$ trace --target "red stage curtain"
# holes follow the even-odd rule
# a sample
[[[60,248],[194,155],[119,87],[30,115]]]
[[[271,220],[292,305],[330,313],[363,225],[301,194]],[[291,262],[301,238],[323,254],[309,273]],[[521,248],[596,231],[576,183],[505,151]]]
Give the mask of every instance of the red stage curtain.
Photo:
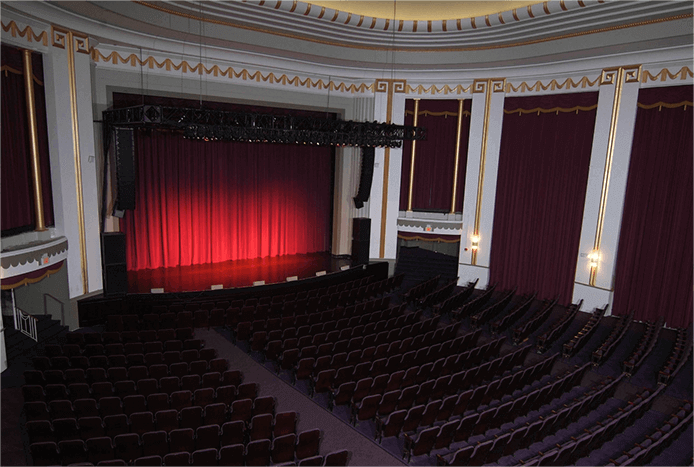
[[[419,113],[417,126],[426,128],[428,138],[424,141],[417,141],[413,186],[412,209],[419,211],[450,211],[453,188],[453,180],[458,120],[458,100],[421,99],[419,103]],[[466,99],[463,103],[463,113],[455,210],[461,213],[463,202],[470,117],[471,99]],[[412,145],[412,141],[405,141],[403,145],[401,179],[400,210],[407,211],[408,201]],[[414,125],[414,99],[407,99],[406,106],[405,125]]]
[[[636,319],[654,321],[663,315],[668,326],[686,327],[692,322],[693,214],[692,191],[693,150],[692,86],[640,89],[637,113],[616,264],[613,313],[622,315],[634,310]]]
[[[580,237],[584,203],[597,105],[597,92],[529,97],[506,98],[500,151],[490,263],[490,281],[503,289],[518,288],[518,293],[537,293],[539,298],[558,297],[560,302],[567,303],[571,302]]]
[[[33,185],[31,170],[31,148],[25,97],[22,50],[2,44],[2,101],[1,105],[2,137],[1,211],[2,236],[33,230],[36,224]],[[32,53],[32,62],[40,164],[42,177],[42,190],[45,225],[54,225],[50,166],[48,145],[42,61],[41,54]]]
[[[136,131],[137,177],[136,210],[126,212],[121,229],[126,233],[128,270],[135,270],[220,262],[232,260],[327,251],[330,245],[331,181],[331,149],[326,147],[220,142],[189,141],[174,133],[158,131]]]

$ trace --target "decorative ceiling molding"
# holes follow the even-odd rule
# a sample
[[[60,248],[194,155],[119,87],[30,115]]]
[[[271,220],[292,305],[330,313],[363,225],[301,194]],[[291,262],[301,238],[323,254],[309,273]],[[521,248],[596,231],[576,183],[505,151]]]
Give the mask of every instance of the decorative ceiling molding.
[[[328,45],[370,50],[431,52],[436,51],[474,51],[523,46],[678,20],[692,17],[691,6],[684,2],[663,2],[598,1],[561,3],[556,1],[530,5],[524,10],[514,10],[513,21],[505,22],[501,13],[497,15],[426,22],[417,20],[395,21],[385,18],[365,18],[329,8],[321,15],[307,3],[287,1],[281,1],[273,6],[258,0],[241,2],[210,2],[202,4],[190,1],[178,1],[164,4],[146,1],[135,1],[139,5],[172,15],[216,25],[225,26]],[[418,27],[419,22],[429,27]]]

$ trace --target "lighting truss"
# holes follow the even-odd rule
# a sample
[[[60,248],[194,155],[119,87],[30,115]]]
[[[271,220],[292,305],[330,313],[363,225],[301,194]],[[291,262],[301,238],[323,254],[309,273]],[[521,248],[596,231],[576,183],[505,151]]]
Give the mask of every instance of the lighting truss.
[[[135,127],[169,129],[182,132],[186,138],[210,141],[218,140],[250,142],[279,143],[368,147],[382,147],[399,148],[404,140],[423,140],[427,137],[425,128],[373,122],[356,122],[304,116],[278,115],[219,110],[172,107],[157,105],[142,105],[120,109],[103,111],[103,121],[106,129],[117,127]]]

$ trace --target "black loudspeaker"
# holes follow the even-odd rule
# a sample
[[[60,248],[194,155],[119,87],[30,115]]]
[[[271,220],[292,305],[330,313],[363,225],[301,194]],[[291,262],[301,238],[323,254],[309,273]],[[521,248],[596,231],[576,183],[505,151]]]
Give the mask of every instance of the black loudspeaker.
[[[134,129],[118,128],[115,131],[116,180],[116,184],[117,192],[114,207],[114,211],[118,217],[122,217],[123,211],[135,209],[136,180],[135,179],[135,150]]]
[[[109,233],[103,233],[101,242],[102,250],[103,289],[105,296],[122,295],[127,294],[128,286],[126,260],[126,251],[125,234],[118,232],[111,232]]]
[[[370,244],[370,230],[371,218],[353,218],[352,241],[352,261],[353,265],[364,264],[368,264],[369,260]]]
[[[355,240],[366,241],[370,240],[370,230],[371,218],[353,218],[353,224],[352,239]]]
[[[356,208],[359,209],[363,207],[364,202],[368,201],[370,194],[373,176],[375,152],[375,148],[371,147],[361,147],[362,153],[360,179],[359,186],[357,195],[353,198]]]
[[[367,264],[369,263],[369,258],[370,244],[369,240],[364,241],[352,239],[352,265]]]

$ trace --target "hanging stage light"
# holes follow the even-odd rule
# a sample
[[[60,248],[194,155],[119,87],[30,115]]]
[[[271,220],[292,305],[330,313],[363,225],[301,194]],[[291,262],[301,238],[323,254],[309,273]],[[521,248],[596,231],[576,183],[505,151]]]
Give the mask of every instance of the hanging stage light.
[[[106,132],[115,127],[133,127],[156,128],[182,131],[184,138],[195,139],[258,142],[265,142],[367,147],[381,147],[400,148],[404,140],[424,140],[426,136],[426,129],[422,127],[403,126],[376,122],[360,122],[336,120],[303,116],[279,115],[172,107],[153,105],[142,105],[128,108],[108,110],[103,112],[103,120]]]

